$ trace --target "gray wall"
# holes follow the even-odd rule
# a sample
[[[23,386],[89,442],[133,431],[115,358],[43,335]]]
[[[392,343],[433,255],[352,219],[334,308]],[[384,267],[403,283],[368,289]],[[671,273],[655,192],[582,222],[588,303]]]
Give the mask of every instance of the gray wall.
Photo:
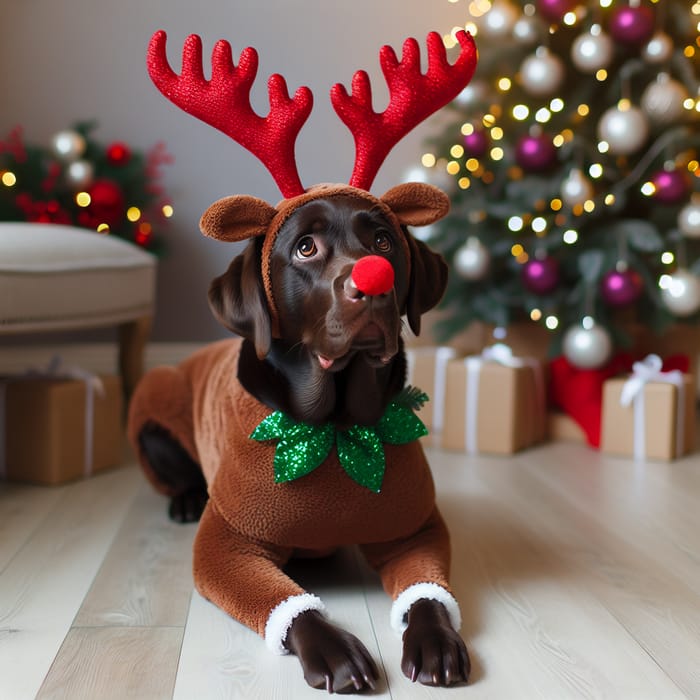
[[[252,101],[257,111],[267,113],[266,82],[270,72],[282,72],[292,90],[304,83],[313,89],[316,106],[297,143],[297,159],[302,180],[306,186],[319,182],[347,182],[354,158],[353,138],[329,106],[328,90],[335,81],[349,85],[353,71],[366,68],[378,93],[374,108],[383,108],[387,97],[378,67],[378,49],[387,42],[399,50],[404,37],[417,36],[424,50],[424,36],[433,29],[442,33],[465,21],[465,5],[444,0],[31,0],[0,0],[0,96],[0,134],[5,135],[14,125],[22,125],[28,141],[48,144],[51,135],[79,120],[96,119],[100,125],[95,137],[106,143],[120,139],[143,151],[162,139],[176,160],[165,170],[164,186],[174,201],[176,214],[168,234],[168,255],[160,262],[158,280],[158,308],[153,338],[162,341],[199,341],[227,335],[210,316],[205,297],[210,279],[223,271],[236,249],[199,235],[197,224],[201,212],[215,199],[233,193],[253,194],[275,203],[281,198],[271,178],[257,160],[225,136],[175,108],[151,85],[144,66],[145,47],[151,34],[161,27],[168,32],[170,61],[179,71],[181,43],[190,32],[203,36],[206,66],[214,40],[229,39],[236,55],[246,45],[256,46],[260,55],[260,67]],[[428,127],[423,127],[403,141],[388,158],[372,189],[378,195],[396,183],[419,158]]]

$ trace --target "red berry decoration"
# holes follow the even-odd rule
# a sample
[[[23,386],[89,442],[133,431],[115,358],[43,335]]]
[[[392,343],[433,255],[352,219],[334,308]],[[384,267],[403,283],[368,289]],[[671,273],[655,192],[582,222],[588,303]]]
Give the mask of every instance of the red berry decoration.
[[[552,142],[552,138],[545,134],[535,136],[531,135],[526,135],[520,138],[516,145],[515,157],[518,164],[524,171],[533,173],[547,171],[556,163],[556,149]]]
[[[540,295],[544,295],[553,291],[559,283],[560,279],[559,263],[557,259],[549,256],[542,258],[533,258],[529,260],[523,266],[521,275],[523,286],[532,293]]]
[[[112,227],[120,223],[124,215],[125,205],[125,198],[119,186],[111,180],[107,179],[99,179],[94,181],[87,191],[90,196],[90,203],[87,210],[92,218],[99,223],[105,223]]]
[[[356,263],[352,270],[351,277],[353,282],[362,293],[369,296],[374,296],[384,294],[390,290],[394,284],[394,269],[390,262],[381,256],[371,255],[360,258]]]
[[[620,7],[613,11],[610,19],[609,30],[614,39],[622,43],[634,46],[640,46],[647,43],[653,35],[655,30],[655,21],[654,12],[647,6],[641,5],[637,7]]]
[[[684,171],[680,170],[662,170],[653,176],[652,181],[654,188],[653,199],[659,203],[672,205],[677,204],[685,200],[690,193],[691,185],[688,177]]]
[[[618,307],[626,306],[633,303],[639,299],[642,294],[644,285],[641,275],[635,270],[629,268],[622,270],[613,270],[605,274],[601,281],[601,295],[605,302],[611,306]]]
[[[131,158],[131,151],[127,145],[121,142],[115,142],[106,149],[106,156],[110,164],[117,166],[125,165]]]

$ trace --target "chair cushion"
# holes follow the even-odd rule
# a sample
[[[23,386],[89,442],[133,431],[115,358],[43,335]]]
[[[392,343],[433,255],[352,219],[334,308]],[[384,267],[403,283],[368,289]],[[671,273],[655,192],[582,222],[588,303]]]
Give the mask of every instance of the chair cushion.
[[[152,314],[154,297],[156,260],[152,255],[118,238],[75,227],[55,224],[0,222],[0,334],[108,325]]]

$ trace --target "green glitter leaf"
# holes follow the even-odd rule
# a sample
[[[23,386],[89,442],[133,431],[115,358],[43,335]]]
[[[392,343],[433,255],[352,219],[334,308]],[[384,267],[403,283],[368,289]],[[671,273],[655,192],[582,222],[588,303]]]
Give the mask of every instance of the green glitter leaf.
[[[374,428],[361,426],[354,426],[347,431],[337,432],[336,436],[337,448],[340,463],[345,471],[354,481],[376,493],[380,491],[385,469],[385,459],[383,445]]]
[[[325,460],[333,446],[335,435],[334,428],[330,424],[318,427],[299,423],[293,426],[278,443],[273,460],[275,484],[296,479],[308,474],[315,469]]]
[[[392,401],[377,425],[376,432],[383,443],[398,445],[405,444],[424,436],[428,435],[428,430],[421,420],[409,408]]]
[[[283,438],[288,431],[297,425],[295,421],[281,411],[275,411],[261,421],[250,436],[253,439],[257,441],[273,440]]]

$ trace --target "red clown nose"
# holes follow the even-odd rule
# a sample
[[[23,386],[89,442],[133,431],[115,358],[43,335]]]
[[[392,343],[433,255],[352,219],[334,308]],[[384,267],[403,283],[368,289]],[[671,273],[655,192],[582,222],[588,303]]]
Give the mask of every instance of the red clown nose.
[[[389,261],[382,257],[374,255],[370,255],[361,258],[356,262],[352,270],[351,276],[352,280],[361,293],[370,296],[382,295],[386,293],[394,286],[394,269]]]

